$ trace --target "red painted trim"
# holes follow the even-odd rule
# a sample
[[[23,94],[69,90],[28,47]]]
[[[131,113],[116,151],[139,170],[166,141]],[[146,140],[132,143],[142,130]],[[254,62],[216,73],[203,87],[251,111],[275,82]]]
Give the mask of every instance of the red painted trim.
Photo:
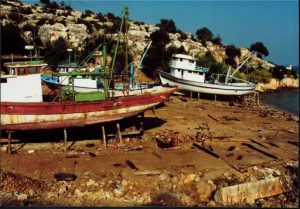
[[[137,95],[122,97],[114,98],[109,100],[88,102],[69,103],[53,102],[26,103],[20,102],[1,102],[1,114],[22,115],[60,114],[75,113],[83,113],[88,112],[109,110],[135,106],[143,105],[165,101],[175,90],[174,88],[170,89],[171,90],[160,93],[152,94]]]
[[[103,123],[107,122],[120,120],[136,115],[140,114],[142,111],[134,111],[136,112],[124,113],[122,114],[118,113],[114,114],[116,115],[104,116],[93,121],[89,120],[72,120],[60,121],[50,122],[36,123],[38,122],[32,123],[27,123],[8,125],[1,125],[1,130],[28,130],[49,129],[61,128],[78,127],[82,127],[88,125],[99,123]]]

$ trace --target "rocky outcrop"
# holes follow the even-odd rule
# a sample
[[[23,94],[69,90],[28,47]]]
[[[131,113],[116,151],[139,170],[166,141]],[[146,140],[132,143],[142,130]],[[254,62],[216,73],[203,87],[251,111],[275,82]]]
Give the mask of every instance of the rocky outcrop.
[[[280,81],[276,79],[271,79],[269,83],[258,83],[256,87],[256,90],[260,92],[264,92],[270,90],[274,90],[282,88],[299,88],[299,79],[289,78],[285,78],[281,80]]]
[[[3,0],[1,4],[1,25],[13,22],[22,28],[26,25],[30,25],[34,27],[43,44],[45,45],[48,41],[52,42],[62,37],[67,41],[69,46],[76,50],[80,51],[84,49],[88,39],[92,41],[97,39],[99,36],[104,35],[108,38],[117,38],[117,32],[115,29],[117,19],[108,19],[108,17],[104,15],[99,22],[99,17],[95,14],[86,14],[76,11],[69,11],[61,8],[54,10],[49,10],[39,6],[30,6],[17,1],[9,0]],[[193,39],[192,34],[185,33],[186,37],[183,37],[181,33],[168,33],[171,41],[166,47],[183,47],[188,54],[195,56],[203,56],[206,52],[210,52],[218,62],[224,62],[226,57],[225,50],[223,46],[216,45],[211,42],[207,42],[205,46]],[[129,47],[136,63],[143,53],[145,48],[150,41],[150,34],[160,28],[151,24],[147,24],[139,22],[129,21]],[[268,69],[274,65],[268,62],[258,58],[255,58],[250,60],[248,64],[254,67],[262,66]],[[241,63],[244,59],[250,55],[250,51],[246,48],[241,48],[241,57],[236,59],[237,64]],[[33,37],[33,33],[29,31],[23,31],[23,36],[28,43],[31,44]],[[22,21],[16,21],[11,19],[11,13],[19,13],[22,17]],[[25,10],[31,10],[25,14],[21,12]]]

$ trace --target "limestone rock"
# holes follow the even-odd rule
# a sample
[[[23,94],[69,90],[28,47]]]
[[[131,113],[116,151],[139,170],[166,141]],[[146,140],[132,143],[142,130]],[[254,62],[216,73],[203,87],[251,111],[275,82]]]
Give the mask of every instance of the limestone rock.
[[[195,174],[190,174],[188,175],[187,175],[183,182],[184,184],[188,184],[192,182],[196,179],[197,175]]]
[[[195,199],[199,202],[205,203],[210,201],[212,193],[216,190],[216,185],[211,182],[208,183],[204,181],[198,181],[196,185],[196,190]]]
[[[284,193],[285,191],[283,183],[278,176],[274,178],[262,180],[255,182],[251,182],[222,188],[216,191],[214,198],[215,201],[224,205],[245,204],[254,204],[256,199],[267,197]]]
[[[44,45],[50,40],[52,42],[60,37],[63,37],[65,40],[67,36],[67,29],[63,24],[59,23],[55,23],[54,25],[44,24],[46,25],[41,26],[38,32],[38,36],[39,35],[41,40]]]
[[[161,181],[169,181],[170,180],[170,176],[168,174],[162,173],[164,174],[162,174],[157,178]]]
[[[25,194],[19,194],[18,196],[17,194],[17,199],[22,201],[23,200],[27,200],[28,196]]]

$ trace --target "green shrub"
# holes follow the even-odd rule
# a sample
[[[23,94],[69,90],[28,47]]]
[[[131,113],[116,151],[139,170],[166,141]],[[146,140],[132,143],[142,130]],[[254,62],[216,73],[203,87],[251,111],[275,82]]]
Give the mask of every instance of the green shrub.
[[[26,24],[22,27],[23,32],[24,31],[32,31],[33,32],[34,31],[36,27],[28,23]]]
[[[32,9],[29,7],[25,7],[27,8],[20,7],[20,13],[25,14],[32,14]]]
[[[17,23],[20,23],[22,18],[20,14],[17,12],[11,12],[8,16],[10,19]]]
[[[263,68],[258,68],[256,69],[251,73],[250,74],[250,81],[254,82],[269,83],[272,77],[271,71],[270,73],[267,69]]]

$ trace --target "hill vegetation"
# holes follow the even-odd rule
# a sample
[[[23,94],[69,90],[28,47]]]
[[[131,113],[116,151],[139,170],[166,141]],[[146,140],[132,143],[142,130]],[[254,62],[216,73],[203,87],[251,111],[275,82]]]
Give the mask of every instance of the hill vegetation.
[[[1,0],[1,21],[2,25],[1,30],[1,54],[26,54],[24,46],[30,44],[36,48],[49,64],[54,71],[60,61],[67,61],[68,55],[66,51],[70,47],[76,55],[74,55],[73,61],[80,61],[99,45],[105,41],[108,45],[108,49],[114,49],[116,43],[115,39],[120,24],[121,18],[111,13],[104,14],[95,12],[91,10],[87,10],[83,13],[74,10],[63,1],[57,2],[58,1],[42,0],[33,6],[27,5],[19,1],[5,0]],[[137,21],[129,20],[129,34],[130,62],[138,63],[141,56],[151,39],[152,44],[144,60],[142,72],[154,80],[157,76],[157,69],[167,70],[172,54],[176,53],[189,54],[195,56],[199,65],[210,68],[210,73],[221,73],[230,66],[235,68],[252,53],[256,54],[239,73],[240,78],[247,78],[247,74],[252,81],[259,82],[266,82],[272,78],[282,79],[287,76],[297,77],[297,73],[293,70],[288,70],[284,67],[264,60],[269,54],[267,47],[260,41],[254,43],[248,48],[238,48],[233,44],[223,45],[220,35],[215,36],[209,28],[203,27],[196,30],[194,35],[184,32],[177,28],[176,23],[170,19],[162,19],[156,25],[152,25]],[[116,66],[120,70],[125,63],[122,53],[123,48],[118,54]],[[109,50],[109,56],[114,50]]]

